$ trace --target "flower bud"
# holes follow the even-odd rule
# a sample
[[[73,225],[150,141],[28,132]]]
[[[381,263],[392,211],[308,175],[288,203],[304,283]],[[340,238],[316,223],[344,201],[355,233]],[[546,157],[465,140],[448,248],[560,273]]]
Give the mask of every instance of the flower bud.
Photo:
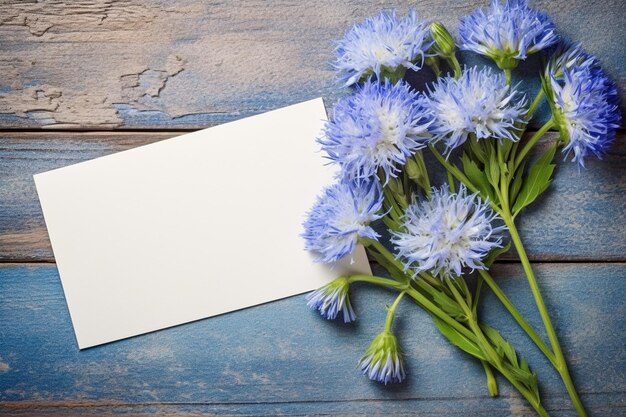
[[[423,176],[423,175],[419,166],[416,161],[412,158],[409,158],[405,166],[405,170],[409,178],[416,181],[417,180]]]
[[[388,188],[390,189],[392,193],[399,195],[403,194],[403,189],[402,182],[397,178],[390,178],[387,184]]]
[[[434,41],[435,41],[436,49],[442,56],[446,57],[450,57],[454,54],[455,50],[455,44],[454,40],[449,32],[441,22],[437,21],[431,23],[430,28],[431,35]]]
[[[366,351],[359,363],[362,371],[371,380],[381,382],[385,384],[402,382],[406,376],[403,365],[401,354],[396,337],[388,331],[382,331],[372,342]]]
[[[309,307],[319,311],[322,316],[329,320],[336,319],[338,315],[341,311],[345,323],[356,321],[356,315],[351,305],[348,293],[350,281],[345,277],[338,277],[338,278],[322,287],[309,294],[307,297]]]

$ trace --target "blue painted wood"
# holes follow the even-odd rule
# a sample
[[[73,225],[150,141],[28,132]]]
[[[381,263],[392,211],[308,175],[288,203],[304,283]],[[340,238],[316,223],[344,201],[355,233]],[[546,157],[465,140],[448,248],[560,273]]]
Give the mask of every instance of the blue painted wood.
[[[425,315],[408,301],[402,304],[396,324],[407,359],[409,380],[401,386],[385,387],[372,383],[357,373],[356,360],[384,322],[384,304],[391,301],[391,293],[362,286],[352,293],[360,318],[354,327],[328,322],[307,309],[301,296],[84,351],[78,352],[54,264],[0,265],[0,415],[194,415],[204,413],[223,415],[443,415],[534,416],[518,395],[501,379],[501,398],[488,399],[480,365],[446,344]],[[26,2],[11,0],[0,2],[0,127],[37,130],[42,127],[70,129],[190,129],[229,121],[318,96],[328,97],[328,106],[343,93],[328,65],[333,44],[351,24],[385,7],[406,9],[410,2],[269,2],[254,0],[243,2],[162,1],[130,0],[123,2]],[[537,264],[539,278],[581,394],[592,416],[626,416],[625,282],[626,263],[548,264]],[[562,164],[552,188],[522,217],[520,228],[533,260],[626,261],[625,146],[623,132],[604,162],[590,161],[588,169],[579,173],[572,164]],[[0,139],[0,262],[53,260],[30,175],[168,137],[177,133],[26,133],[3,133]],[[531,3],[549,12],[561,32],[598,56],[626,96],[626,53],[620,41],[626,37],[626,5],[623,1],[539,0]],[[558,378],[490,294],[485,295],[484,320],[502,329],[540,374],[545,403],[552,416],[574,415]],[[497,265],[504,287],[534,325],[541,326],[518,264]],[[459,16],[488,1],[425,0],[415,5],[423,18],[438,18],[454,29]],[[514,77],[531,96],[539,86],[535,71],[536,57],[521,65]],[[430,79],[427,71],[408,77],[418,87]],[[468,65],[486,62],[478,56],[462,55]],[[547,108],[543,104],[536,124],[545,119]]]
[[[130,0],[122,2],[74,2],[8,0],[0,5],[0,44],[0,61],[5,76],[0,81],[0,125],[21,128],[38,128],[43,126],[74,129],[149,128],[196,128],[227,121],[320,96],[337,97],[339,88],[329,64],[334,44],[352,24],[385,8],[396,8],[403,12],[412,5],[425,20],[441,19],[455,34],[459,18],[479,6],[486,6],[490,0],[425,0],[418,3],[402,0],[363,2],[358,0],[305,2],[292,1],[268,2],[260,0],[211,2],[174,0],[168,1]],[[586,49],[597,56],[621,88],[623,101],[626,96],[626,51],[621,43],[626,37],[626,4],[621,0],[590,1],[580,0],[535,0],[530,4],[549,13],[564,36],[583,44]],[[528,80],[530,66],[524,66],[516,73]],[[529,87],[533,91],[537,85],[534,80]]]
[[[488,399],[481,365],[446,343],[423,312],[408,300],[400,305],[395,327],[405,353],[409,377],[405,384],[386,387],[369,381],[357,371],[356,362],[369,342],[382,327],[385,313],[384,304],[394,300],[391,292],[363,286],[352,289],[352,299],[360,319],[353,326],[325,320],[307,309],[303,295],[83,351],[77,349],[55,265],[0,265],[0,415],[35,415],[46,413],[68,415],[111,413],[133,414],[166,413],[176,414],[209,413],[219,415],[407,415],[436,416],[449,415],[530,416],[534,414],[504,380],[500,380],[501,397]],[[626,416],[626,352],[624,345],[626,302],[626,264],[537,264],[537,273],[582,397],[592,416]],[[520,332],[490,294],[486,293],[482,315],[485,321],[503,330],[539,373],[544,402],[553,417],[573,415],[566,394],[557,377],[542,356]],[[511,264],[496,265],[495,274],[529,320],[539,328],[540,321],[534,311],[520,266]]]

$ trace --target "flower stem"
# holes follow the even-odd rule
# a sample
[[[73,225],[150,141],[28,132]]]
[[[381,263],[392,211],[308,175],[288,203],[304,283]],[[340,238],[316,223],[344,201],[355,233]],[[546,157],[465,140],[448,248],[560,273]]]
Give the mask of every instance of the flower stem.
[[[499,369],[501,366],[501,359],[493,347],[485,337],[476,320],[474,315],[462,296],[459,292],[450,278],[446,278],[447,285],[459,305],[467,316],[467,322],[470,328],[476,336],[478,344],[490,360],[491,363]]]
[[[535,98],[531,104],[526,115],[526,119],[529,120],[532,118],[536,109],[544,96],[544,91],[542,87],[537,94]]]
[[[392,279],[382,277],[366,275],[352,275],[348,277],[349,283],[358,282],[365,282],[378,285],[386,286],[398,289],[403,289],[407,287],[407,284],[404,284]]]
[[[501,289],[490,274],[484,270],[478,270],[480,275],[503,305],[520,326],[543,353],[556,369],[557,363],[554,354],[532,327],[524,318]]]
[[[456,54],[453,53],[448,59],[448,61],[452,66],[454,70],[455,78],[455,79],[459,79],[462,73],[462,70],[459,63],[458,59],[456,58]]]
[[[455,193],[456,192],[455,188],[454,179],[451,172],[449,171],[447,171],[448,186],[451,193]]]
[[[389,333],[391,332],[391,328],[395,314],[396,309],[399,303],[405,294],[405,291],[401,291],[392,305],[388,308],[387,315],[385,323],[384,331]]]
[[[448,324],[464,336],[473,341],[475,341],[476,338],[473,332],[443,311],[417,290],[413,288],[407,288],[406,293],[428,312],[434,316],[440,319]]]
[[[375,276],[361,275],[355,275],[348,277],[350,282],[364,282],[396,288],[402,291],[394,303],[390,308],[386,320],[385,329],[390,330],[395,310],[403,294],[405,293],[412,297],[416,302],[419,305],[430,314],[440,319],[448,324],[465,337],[476,343],[480,335],[484,338],[482,331],[476,322],[474,317],[470,315],[474,323],[471,327],[471,330],[450,316],[431,301],[419,291],[408,284],[401,284],[394,280]],[[489,363],[511,382],[514,387],[518,390],[537,412],[542,417],[549,417],[544,408],[533,398],[533,394],[516,380],[512,374],[503,366],[499,365],[500,361],[493,363],[493,359],[498,357],[491,346],[492,355],[496,355],[490,358]],[[496,379],[486,371],[490,393],[497,392],[497,385],[494,385]]]
[[[520,237],[511,213],[505,213],[503,219],[509,230],[512,240],[517,251],[528,281],[533,296],[541,317],[554,353],[556,363],[555,368],[559,373],[565,385],[569,395],[576,409],[579,416],[586,417],[586,412],[573,383],[557,336],[542,296],[533,270]]]
[[[491,367],[487,361],[481,360],[485,373],[486,374],[488,391],[493,398],[499,395],[498,386]]]
[[[540,416],[545,417],[549,415],[532,393],[518,381],[515,377],[504,365],[501,358],[487,339],[479,325],[475,316],[472,312],[470,307],[465,301],[463,297],[458,291],[451,279],[447,279],[448,287],[467,316],[467,322],[477,341],[482,350],[487,356],[491,365],[495,368],[506,378],[511,382],[514,386],[526,399],[537,412]]]
[[[554,126],[554,121],[552,118],[547,122],[536,132],[530,138],[516,157],[514,165],[514,169],[517,169],[525,157],[541,137],[543,137],[546,132]]]
[[[506,85],[510,85],[511,83],[511,70],[509,69],[504,69],[504,73],[506,78]]]

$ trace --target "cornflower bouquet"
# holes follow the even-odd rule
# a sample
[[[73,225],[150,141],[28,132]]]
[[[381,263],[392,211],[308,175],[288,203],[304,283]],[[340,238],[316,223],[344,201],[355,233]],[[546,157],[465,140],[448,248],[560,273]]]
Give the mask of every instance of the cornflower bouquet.
[[[352,253],[359,244],[364,246],[369,256],[387,271],[387,276],[344,275],[308,295],[308,304],[326,318],[353,322],[357,317],[348,297],[351,283],[363,282],[390,288],[399,293],[389,308],[384,326],[360,359],[360,368],[369,379],[386,384],[402,382],[406,378],[400,346],[393,332],[393,316],[403,297],[408,297],[432,316],[435,326],[451,343],[483,363],[490,395],[498,395],[494,371],[505,377],[541,416],[549,415],[542,406],[536,373],[499,331],[480,321],[477,308],[482,286],[487,285],[558,372],[580,417],[587,415],[575,387],[531,265],[516,226],[517,216],[549,187],[554,172],[556,151],[583,168],[586,157],[601,156],[612,142],[620,122],[617,89],[590,54],[560,38],[549,16],[528,6],[526,0],[493,1],[487,9],[479,9],[461,19],[458,43],[440,22],[423,22],[412,9],[405,17],[386,11],[353,26],[337,44],[334,66],[351,92],[336,103],[319,142],[330,161],[340,167],[336,182],[322,191],[303,224],[305,245],[321,262],[332,264]],[[512,245],[516,248],[549,340],[547,344],[522,316],[489,271],[490,265]],[[531,101],[511,81],[511,72],[531,54],[543,54],[542,87]],[[447,183],[432,187],[422,153],[426,150],[447,170]],[[498,68],[462,67],[456,56],[457,48],[489,57]],[[403,80],[407,71],[428,71],[428,67],[438,78],[420,92]],[[527,125],[542,99],[548,102],[552,117],[534,133],[526,133]],[[529,157],[536,144],[552,128],[560,134],[539,157]]]

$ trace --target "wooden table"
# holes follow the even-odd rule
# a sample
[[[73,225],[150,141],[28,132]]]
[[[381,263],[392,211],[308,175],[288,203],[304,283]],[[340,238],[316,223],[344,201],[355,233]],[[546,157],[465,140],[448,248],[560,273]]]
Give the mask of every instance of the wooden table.
[[[0,415],[166,414],[171,415],[309,415],[532,416],[532,411],[504,380],[500,380],[501,397],[488,398],[481,366],[443,340],[425,314],[407,301],[399,310],[397,324],[410,375],[405,384],[386,387],[370,382],[356,370],[356,361],[381,326],[391,294],[360,286],[352,297],[361,317],[355,326],[328,322],[306,308],[304,295],[78,352],[31,175],[319,96],[331,104],[340,90],[328,65],[333,44],[352,23],[384,7],[406,7],[405,2],[313,1],[190,1],[102,0],[73,2],[4,0],[0,4],[0,357]],[[603,162],[590,159],[585,171],[568,162],[560,163],[552,188],[526,213],[520,225],[577,384],[591,416],[626,416],[626,263],[626,148],[622,132]],[[551,14],[562,33],[580,42],[600,60],[626,93],[626,7],[624,1],[548,0],[534,3]],[[559,378],[489,293],[485,293],[483,319],[503,330],[538,372],[545,405],[553,417],[574,415]],[[542,327],[514,252],[494,268],[505,290],[536,327]],[[456,28],[458,18],[485,1],[424,0],[417,5],[420,15]],[[538,85],[528,66],[516,75],[530,90]]]

